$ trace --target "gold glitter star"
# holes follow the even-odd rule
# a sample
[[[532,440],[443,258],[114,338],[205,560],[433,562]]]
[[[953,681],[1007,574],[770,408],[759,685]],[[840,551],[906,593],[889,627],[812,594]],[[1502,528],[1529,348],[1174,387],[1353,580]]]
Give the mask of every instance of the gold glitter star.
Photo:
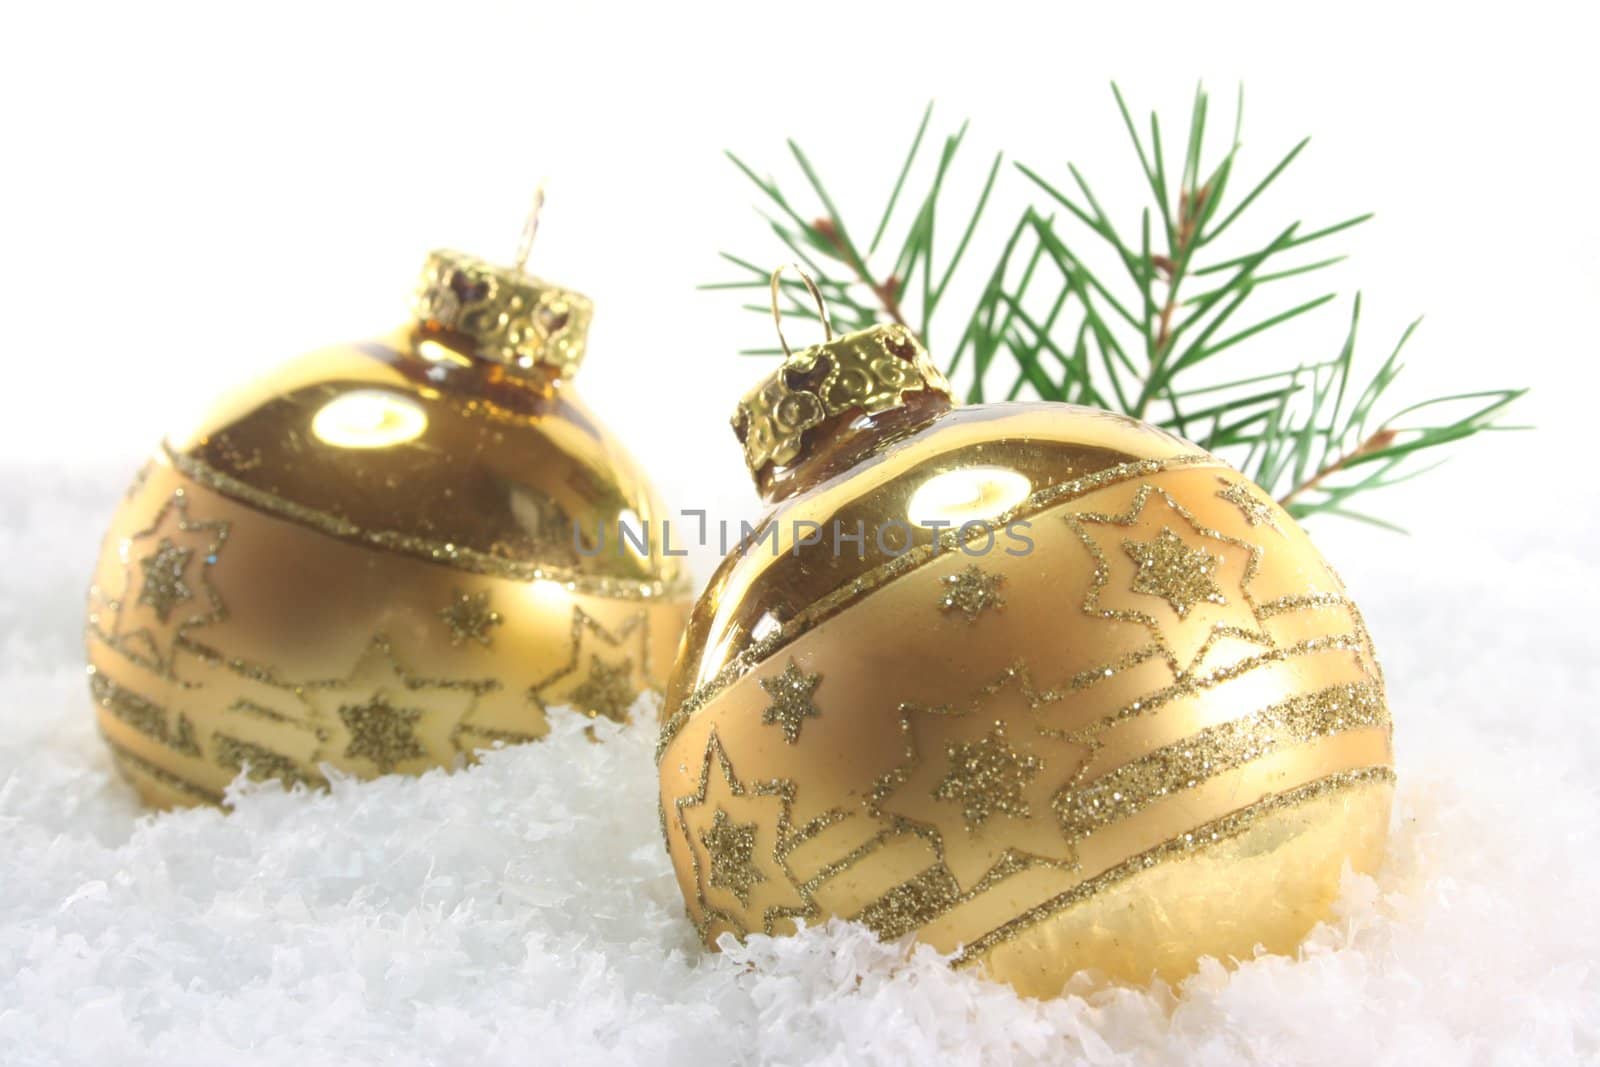
[[[1232,482],[1219,476],[1218,480],[1224,487],[1215,494],[1235,506],[1239,509],[1250,526],[1265,525],[1278,532],[1282,532],[1270,507],[1251,491],[1250,487],[1244,482]]]
[[[338,715],[351,733],[351,739],[344,753],[345,758],[364,758],[373,762],[381,773],[388,774],[399,762],[424,756],[426,752],[413,731],[422,715],[421,709],[392,707],[385,695],[380,693],[363,704],[345,705],[338,708]]]
[[[180,487],[153,501],[155,511],[146,525],[115,547],[120,569],[114,580],[109,573],[90,587],[88,639],[111,652],[169,679],[177,677],[176,664],[198,630],[227,618],[227,610],[210,577],[228,542],[229,522],[191,515],[189,496]],[[149,507],[142,497],[129,507]]]
[[[489,591],[481,591],[474,594],[456,593],[455,601],[438,613],[450,632],[452,646],[457,646],[471,639],[488,648],[492,641],[489,631],[502,623],[502,615],[489,607]]]
[[[697,787],[690,793],[677,797],[666,816],[672,820],[668,833],[669,847],[680,843],[694,871],[696,909],[691,908],[691,916],[702,936],[725,929],[742,938],[753,929],[773,935],[784,919],[817,920],[821,915],[804,878],[797,875],[788,863],[787,854],[797,837],[848,817],[848,813],[837,808],[797,828],[791,819],[796,790],[792,781],[774,778],[741,783],[714,729],[709,732],[700,762]],[[712,899],[735,892],[724,877],[721,883],[711,880],[711,863],[702,859],[702,853],[715,850],[717,823],[746,820],[763,836],[768,826],[776,839],[768,847],[758,835],[746,859],[753,866],[759,864],[761,877],[748,883],[766,882],[759,914],[740,913]]]
[[[820,674],[803,674],[791,659],[781,675],[760,680],[759,684],[774,700],[763,712],[762,721],[767,724],[780,724],[787,743],[797,743],[804,718],[819,716],[819,712],[812,701],[812,695],[822,680]]]
[[[157,551],[139,560],[143,576],[143,583],[138,599],[140,603],[150,605],[161,622],[166,623],[174,606],[192,599],[193,592],[184,579],[184,573],[194,553],[193,548],[175,545],[169,538],[163,537],[159,543]]]
[[[483,695],[498,690],[502,684],[493,678],[427,678],[414,674],[401,663],[386,635],[374,634],[344,677],[307,681],[293,688],[307,712],[306,724],[314,730],[319,742],[317,751],[304,757],[308,771],[314,770],[324,751],[373,761],[383,774],[418,758],[432,764],[449,763],[457,753],[470,753],[475,746],[463,736],[463,724],[469,720]],[[408,764],[405,770],[420,769],[418,764]]]
[[[1168,527],[1164,527],[1155,539],[1149,542],[1123,541],[1122,548],[1135,562],[1138,568],[1132,584],[1132,591],[1157,596],[1166,600],[1181,619],[1195,604],[1201,602],[1224,604],[1225,600],[1213,577],[1221,560],[1201,548],[1192,548]]]
[[[574,604],[570,624],[570,651],[567,661],[550,674],[532,684],[527,693],[542,715],[548,716],[555,707],[571,708],[620,720],[640,692],[652,688],[646,680],[651,672],[651,650],[649,614],[640,609],[609,628]],[[629,689],[625,696],[620,692],[624,679]],[[640,681],[634,682],[636,664]],[[605,656],[617,655],[615,663]]]
[[[965,614],[969,622],[974,621],[986,609],[1004,607],[1005,601],[998,592],[1004,576],[984,572],[977,565],[970,565],[958,574],[947,576],[940,580],[946,588],[939,605],[944,611],[959,610]]]
[[[1247,654],[1249,644],[1265,649],[1274,648],[1274,636],[1265,629],[1251,588],[1264,552],[1260,546],[1206,526],[1162,488],[1147,484],[1137,486],[1121,511],[1072,513],[1065,517],[1093,561],[1093,571],[1081,607],[1090,616],[1138,624],[1150,632],[1172,672],[1179,675],[1195,672],[1207,660],[1215,668]],[[1154,608],[1153,598],[1162,599],[1163,576],[1173,584],[1172,613]],[[1178,581],[1186,570],[1200,572],[1192,583]],[[1163,556],[1173,567],[1162,568]],[[1155,562],[1146,567],[1146,554]]]
[[[949,768],[944,778],[933,791],[934,799],[957,802],[961,805],[963,818],[969,830],[977,831],[989,817],[997,813],[1025,819],[1031,816],[1030,807],[1023,794],[1030,780],[1043,769],[1043,762],[1032,755],[1022,756],[1007,742],[1003,726],[997,722],[990,734],[975,742],[959,742],[946,745]]]
[[[709,883],[712,887],[727,889],[737,897],[742,905],[748,906],[750,893],[754,886],[766,880],[766,876],[753,862],[756,842],[757,823],[733,823],[726,812],[719,807],[715,812],[712,826],[701,832],[700,839],[708,854],[711,866]]]
[[[596,655],[591,655],[589,676],[569,693],[568,698],[574,707],[592,718],[603,716],[613,721],[622,722],[627,719],[627,713],[637,693],[632,681],[632,660],[627,658],[618,663],[609,663]]]
[[[970,700],[935,707],[901,704],[900,726],[906,745],[902,763],[876,780],[866,799],[868,813],[892,823],[915,826],[935,843],[940,861],[964,891],[990,878],[1008,877],[1022,864],[1074,869],[1078,862],[1074,845],[1062,835],[1051,802],[1055,794],[1073,784],[1093,752],[1090,744],[1067,737],[1060,729],[1042,730],[1048,706],[1040,703],[1025,667],[1018,663],[978,691]]]

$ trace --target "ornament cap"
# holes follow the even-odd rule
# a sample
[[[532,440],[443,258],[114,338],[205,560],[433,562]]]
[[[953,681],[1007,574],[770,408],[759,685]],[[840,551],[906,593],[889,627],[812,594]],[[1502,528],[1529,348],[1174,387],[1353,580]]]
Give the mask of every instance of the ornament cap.
[[[951,398],[950,384],[923,347],[907,328],[897,324],[873,327],[831,339],[788,355],[784,362],[741,400],[731,420],[751,473],[760,484],[769,467],[788,467],[804,457],[807,433],[847,413],[876,415],[932,399],[941,399],[947,408]]]
[[[414,315],[423,332],[473,358],[529,373],[539,373],[558,378],[572,377],[582,360],[593,306],[588,298],[545,282],[516,267],[502,267],[460,252],[436,249],[425,261],[414,303]]]

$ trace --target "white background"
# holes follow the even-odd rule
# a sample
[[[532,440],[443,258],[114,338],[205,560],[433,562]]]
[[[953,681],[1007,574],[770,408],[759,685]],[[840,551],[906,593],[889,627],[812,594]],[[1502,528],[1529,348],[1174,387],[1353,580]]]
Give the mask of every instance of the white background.
[[[531,269],[595,297],[599,307],[581,389],[647,463],[671,505],[745,514],[754,508],[725,415],[766,365],[733,356],[738,347],[771,343],[769,329],[728,294],[695,292],[696,283],[727,277],[714,254],[724,248],[777,263],[781,253],[751,209],[759,196],[720,156],[729,147],[804,192],[783,147],[787,135],[807,146],[857,229],[870,228],[925,101],[936,99],[935,132],[973,120],[960,182],[975,182],[996,148],[1064,180],[1068,157],[1082,164],[1112,204],[1133,205],[1139,178],[1106,85],[1115,76],[1138,111],[1159,107],[1172,131],[1181,128],[1197,78],[1215,92],[1216,128],[1225,126],[1237,84],[1247,85],[1245,170],[1258,174],[1306,132],[1313,145],[1254,214],[1266,228],[1375,210],[1378,219],[1341,241],[1353,258],[1318,282],[1367,293],[1363,352],[1377,360],[1411,317],[1427,314],[1396,398],[1504,384],[1536,387],[1515,415],[1540,429],[1469,444],[1445,470],[1374,505],[1433,549],[1485,537],[1513,545],[1535,513],[1560,502],[1580,532],[1593,524],[1587,468],[1595,375],[1597,82],[1585,6],[1109,4],[476,5],[472,4],[82,5],[10,5],[0,19],[0,296],[7,364],[0,453],[13,466],[84,462],[125,468],[228,384],[311,346],[378,334],[401,319],[421,255],[438,244],[509,258],[533,183],[548,175],[550,199]],[[1340,340],[1343,301],[1258,356],[1278,362],[1327,358]],[[1332,520],[1318,534],[1389,552],[1396,542]],[[1008,169],[990,239],[1029,189]]]

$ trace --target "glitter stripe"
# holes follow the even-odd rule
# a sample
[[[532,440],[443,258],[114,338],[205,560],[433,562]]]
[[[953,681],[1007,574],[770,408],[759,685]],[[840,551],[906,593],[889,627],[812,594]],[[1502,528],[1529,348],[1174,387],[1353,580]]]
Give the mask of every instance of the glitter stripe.
[[[213,805],[222,805],[225,797],[220,793],[215,793],[188,782],[131,751],[113,739],[102,730],[102,736],[125,773],[132,769],[178,792]]]
[[[1296,657],[1343,651],[1363,651],[1370,645],[1363,631],[1348,634],[1334,634],[1311,638],[1246,658],[1198,677],[1183,677],[1173,684],[1119,708],[1087,730],[1069,735],[1087,740],[1111,725],[1142,716],[1148,716],[1175,700],[1200,693],[1245,675],[1267,664],[1287,661]],[[1041,698],[1053,698],[1054,694],[1048,691],[1040,694]]]
[[[272,515],[303,525],[338,539],[360,543],[483,576],[516,581],[550,580],[580,594],[623,599],[654,599],[688,592],[687,579],[673,582],[632,580],[584,573],[562,567],[519,560],[510,560],[449,542],[441,542],[397,531],[365,529],[347,519],[285,499],[217,470],[204,462],[163,442],[164,455],[177,471],[208,489]]]
[[[99,670],[95,670],[90,676],[91,695],[97,705],[131,728],[157,742],[185,755],[198,756],[200,752],[189,720],[180,713],[175,727],[169,724],[168,711],[136,693],[117,684]]]
[[[216,763],[224,769],[236,772],[248,770],[249,779],[257,781],[278,780],[288,787],[300,783],[308,785],[326,785],[321,776],[309,774],[292,758],[260,744],[219,732],[214,735]]]
[[[980,963],[989,950],[1119,883],[1162,862],[1187,858],[1246,832],[1264,818],[1316,798],[1375,782],[1394,782],[1394,771],[1386,766],[1375,766],[1328,775],[1291,790],[1266,796],[1259,801],[1207,823],[1134,856],[1031,909],[964,946],[952,962],[956,966],[969,966]]]
[[[916,929],[933,916],[940,914],[956,904],[962,895],[953,877],[943,865],[935,865],[868,904],[854,919],[868,926],[883,940],[893,940]]]
[[[242,698],[235,701],[224,710],[229,713],[242,714],[262,719],[269,722],[313,733],[318,732],[316,727],[284,713],[256,702]]]
[[[1219,462],[1207,453],[1192,453],[1165,459],[1128,462],[1039,490],[1012,509],[983,524],[972,523],[964,540],[957,529],[943,531],[936,542],[914,549],[863,574],[809,605],[783,624],[781,630],[751,644],[725,664],[713,678],[690,693],[663,722],[655,754],[658,764],[675,736],[695,713],[769,656],[878,589],[942,557],[962,543],[1005,530],[1011,523],[1034,516],[1050,507],[1127,480],[1152,476],[1169,470]],[[981,524],[987,528],[984,534],[972,532]]]
[[[1381,691],[1373,683],[1351,683],[1297,696],[1245,717],[1215,725],[1121,765],[1083,787],[1058,794],[1053,804],[1067,838],[1075,842],[1102,828],[1133,815],[1162,797],[1199,786],[1212,778],[1282,748],[1364,727],[1388,725],[1390,721]]]

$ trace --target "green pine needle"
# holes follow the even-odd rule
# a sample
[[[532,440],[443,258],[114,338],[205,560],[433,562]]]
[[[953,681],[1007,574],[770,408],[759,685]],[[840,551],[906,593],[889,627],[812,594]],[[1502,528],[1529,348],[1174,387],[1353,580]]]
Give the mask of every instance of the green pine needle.
[[[1278,235],[1263,244],[1225,249],[1219,239],[1262,203],[1310,142],[1301,139],[1234,199],[1229,188],[1239,161],[1243,106],[1241,90],[1229,147],[1213,160],[1207,153],[1208,94],[1197,87],[1179,156],[1170,156],[1157,113],[1143,130],[1115,83],[1114,102],[1133,149],[1149,201],[1131,227],[1114,223],[1080,168],[1068,162],[1064,182],[1019,162],[1014,169],[1043,199],[1015,220],[993,265],[974,269],[968,255],[1003,171],[1003,156],[993,157],[975,201],[951,210],[960,224],[948,232],[936,227],[967,131],[965,123],[944,138],[935,158],[924,158],[934,107],[924,111],[863,252],[811,160],[793,140],[787,144],[815,210],[801,211],[771,177],[763,177],[732,152],[727,156],[763,195],[780,257],[797,261],[812,274],[841,330],[892,322],[911,328],[929,345],[932,327],[955,319],[945,310],[961,267],[976,293],[949,357],[948,371],[971,403],[982,402],[994,385],[1006,400],[1033,397],[1112,409],[1160,425],[1224,456],[1299,518],[1327,513],[1398,530],[1392,523],[1350,506],[1352,499],[1426,473],[1437,450],[1489,430],[1511,429],[1501,419],[1525,389],[1482,390],[1410,403],[1379,419],[1402,368],[1398,357],[1418,324],[1408,327],[1384,361],[1364,377],[1357,369],[1358,294],[1337,353],[1323,361],[1246,374],[1226,370],[1283,325],[1311,315],[1338,298],[1331,292],[1305,299],[1275,300],[1287,279],[1304,279],[1345,260],[1343,253],[1293,254],[1369,221],[1366,213],[1308,230],[1299,221],[1269,229]],[[723,256],[740,276],[702,289],[766,291],[764,257]],[[810,321],[818,317],[802,282],[785,277],[781,286],[785,314]],[[1080,252],[1119,268],[1105,278]],[[765,315],[769,304],[756,299],[741,306]],[[749,354],[780,354],[770,344]]]

